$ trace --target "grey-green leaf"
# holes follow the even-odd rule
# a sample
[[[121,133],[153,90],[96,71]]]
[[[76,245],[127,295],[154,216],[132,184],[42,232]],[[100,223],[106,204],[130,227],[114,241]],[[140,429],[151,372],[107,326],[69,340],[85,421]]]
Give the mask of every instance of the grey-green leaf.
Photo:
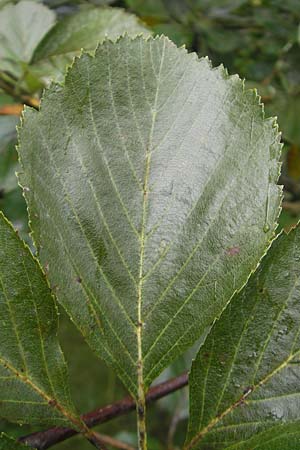
[[[0,416],[12,422],[43,424],[73,424],[77,421],[69,394],[66,365],[57,338],[57,331],[58,321],[56,308],[45,278],[37,262],[1,213],[0,216]]]
[[[121,34],[127,33],[131,36],[142,33],[149,35],[150,31],[145,28],[136,16],[130,14],[119,8],[100,8],[94,7],[79,11],[78,13],[66,17],[58,22],[43,39],[36,50],[33,59],[35,64],[32,68],[33,72],[41,76],[60,78],[65,72],[65,67],[70,64],[74,56],[79,54],[82,49],[94,51],[98,43],[102,41],[107,37],[112,40],[117,39]]]
[[[46,91],[40,112],[27,108],[21,130],[19,151],[22,167],[20,178],[28,204],[33,235],[42,264],[47,265],[51,282],[57,289],[57,296],[94,350],[114,367],[132,395],[137,396],[138,387],[146,389],[165,367],[195,341],[220,314],[236,290],[240,289],[255,268],[273,236],[280,202],[280,189],[276,185],[279,169],[279,136],[274,120],[265,119],[255,91],[244,91],[243,83],[237,76],[229,77],[223,68],[212,69],[208,61],[177,47],[166,38],[123,37],[115,43],[107,41],[100,45],[94,57],[84,54],[69,71],[64,86],[56,85]]]
[[[45,6],[30,0],[22,0],[15,5],[11,4],[6,5],[0,12],[0,62],[1,70],[5,70],[18,77],[22,74],[24,68],[31,60],[34,51],[37,45],[43,37],[53,25],[55,21],[55,14]]]
[[[190,379],[190,422],[186,449],[237,450],[257,449],[262,450],[300,450],[300,390],[299,386],[300,368],[300,230],[299,227],[288,235],[283,234],[276,240],[256,273],[252,276],[247,285],[231,302],[219,320],[215,325],[193,364]]]

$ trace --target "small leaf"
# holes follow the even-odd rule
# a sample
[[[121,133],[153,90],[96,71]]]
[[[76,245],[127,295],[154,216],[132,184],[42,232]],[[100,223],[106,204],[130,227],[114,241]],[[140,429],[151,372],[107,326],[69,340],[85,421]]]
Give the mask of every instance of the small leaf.
[[[56,308],[48,286],[38,264],[2,214],[0,214],[0,416],[12,422],[42,424],[81,424],[76,417],[69,393],[67,382],[67,368],[57,338],[58,321]]]
[[[45,37],[36,50],[34,57],[34,61],[36,61],[58,55],[64,55],[69,53],[78,52],[83,48],[87,50],[94,50],[99,42],[104,40],[107,35],[112,41],[126,32],[131,34],[150,33],[139,21],[137,17],[118,8],[90,8],[66,17],[57,23]]]
[[[283,234],[276,240],[256,273],[252,276],[247,285],[232,301],[212,330],[193,364],[190,379],[190,419],[188,437],[185,449],[221,450],[226,449],[247,450],[251,449],[268,450],[300,449],[300,408],[300,391],[299,387],[300,363],[300,226],[288,235]]]
[[[23,0],[14,5],[10,4],[5,6],[0,12],[0,58],[1,70],[5,70],[19,77],[22,72],[22,66],[30,62],[34,51],[37,45],[43,37],[53,25],[55,21],[55,14],[46,7],[33,1]]]
[[[20,133],[21,183],[29,206],[31,225],[41,261],[48,269],[51,283],[57,287],[57,296],[96,353],[114,367],[133,396],[138,397],[171,361],[197,340],[220,314],[236,290],[240,289],[257,265],[274,234],[280,201],[280,188],[276,185],[279,169],[279,136],[273,120],[263,118],[262,109],[255,92],[245,90],[238,76],[229,77],[223,68],[212,69],[207,61],[178,48],[166,38],[149,39],[123,37],[115,43],[106,41],[98,47],[94,58],[86,53],[76,61],[68,73],[64,86],[54,85],[45,93],[40,112],[27,108]]]
[[[80,54],[82,49],[94,51],[98,43],[102,41],[107,37],[113,41],[126,32],[130,35],[134,35],[142,33],[149,35],[150,31],[145,28],[136,16],[130,14],[119,8],[99,8],[94,7],[79,11],[78,13],[66,17],[58,22],[43,39],[36,50],[33,59],[35,63],[32,68],[33,73],[38,74],[47,78],[53,77],[58,78],[64,74],[66,66],[70,64],[74,56]]]

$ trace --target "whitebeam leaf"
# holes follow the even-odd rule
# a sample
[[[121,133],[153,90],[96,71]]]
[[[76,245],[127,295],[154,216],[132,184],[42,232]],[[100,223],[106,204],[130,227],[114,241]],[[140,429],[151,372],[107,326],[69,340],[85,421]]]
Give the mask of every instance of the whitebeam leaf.
[[[212,69],[208,61],[177,47],[165,37],[151,39],[122,37],[115,43],[108,41],[99,46],[94,57],[86,54],[76,61],[68,73],[64,85],[53,85],[45,94],[40,112],[27,108],[20,134],[19,152],[22,168],[20,179],[28,205],[33,235],[41,261],[49,269],[49,277],[59,299],[96,353],[114,367],[133,396],[137,397],[169,363],[193,343],[220,314],[236,290],[241,288],[265,251],[274,234],[280,201],[280,190],[276,185],[279,169],[280,138],[274,120],[265,119],[255,91],[244,91],[243,83],[237,76],[229,77],[223,68]]]
[[[247,285],[232,301],[215,325],[193,364],[189,382],[190,388],[190,419],[188,437],[185,449],[210,450],[300,450],[300,390],[299,386],[300,368],[300,230],[299,227],[288,235],[282,234],[273,244],[258,270],[250,279]]]
[[[56,308],[45,278],[38,264],[33,258],[29,250],[19,238],[5,218],[0,213],[0,416],[12,422],[42,424],[81,425],[75,414],[73,405],[70,399],[67,377],[66,365],[57,338],[57,330],[58,322]]]

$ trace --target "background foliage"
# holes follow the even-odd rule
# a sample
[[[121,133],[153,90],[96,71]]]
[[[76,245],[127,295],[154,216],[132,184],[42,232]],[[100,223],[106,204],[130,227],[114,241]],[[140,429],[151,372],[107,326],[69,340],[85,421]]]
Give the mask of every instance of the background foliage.
[[[284,142],[282,182],[285,186],[283,209],[280,219],[281,226],[289,229],[300,217],[300,48],[300,4],[298,0],[194,0],[96,0],[92,1],[68,0],[25,1],[19,2],[0,0],[0,208],[29,243],[26,207],[14,173],[19,170],[15,149],[16,135],[15,129],[24,102],[37,107],[43,88],[54,78],[60,80],[65,69],[82,47],[93,51],[98,41],[104,38],[105,34],[114,37],[126,30],[130,33],[148,30],[154,33],[164,33],[179,45],[184,45],[201,55],[208,55],[215,65],[223,63],[230,73],[237,73],[246,79],[249,86],[257,88],[264,102],[267,115],[277,115]],[[70,369],[72,391],[78,406],[83,411],[113,401],[124,394],[123,388],[113,373],[92,354],[68,319],[61,315],[61,340]],[[183,391],[158,402],[159,412],[149,411],[150,434],[157,436],[156,440],[149,443],[152,450],[180,447],[184,434],[185,421],[187,416],[187,393]],[[120,437],[129,442],[135,438],[135,417],[132,415],[101,427],[101,431],[117,436],[118,429],[133,430]],[[184,370],[193,353],[190,353],[168,369],[163,376],[174,375]],[[89,448],[88,444],[78,439],[61,444],[56,448],[66,449]],[[16,435],[24,434],[31,430],[4,423],[1,428]],[[138,17],[127,16],[121,8]],[[169,433],[164,432],[171,422]]]

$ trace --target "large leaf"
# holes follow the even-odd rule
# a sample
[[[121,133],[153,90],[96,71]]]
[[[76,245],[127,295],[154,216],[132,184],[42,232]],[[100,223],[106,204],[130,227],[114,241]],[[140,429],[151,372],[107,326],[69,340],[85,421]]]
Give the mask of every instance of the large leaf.
[[[74,56],[79,54],[83,48],[86,50],[95,50],[98,43],[104,40],[107,35],[112,40],[114,40],[126,32],[130,35],[134,35],[142,33],[149,35],[150,33],[134,15],[130,14],[119,8],[100,8],[95,7],[87,9],[66,17],[56,24],[45,37],[37,48],[33,58],[35,63],[32,69],[33,73],[47,78],[52,77],[59,79],[60,76],[64,74],[66,66],[71,63]]]
[[[98,49],[94,58],[86,53],[77,60],[68,74],[64,86],[55,85],[46,91],[40,113],[27,107],[20,135],[21,182],[28,203],[33,234],[42,263],[47,266],[52,285],[56,287],[57,296],[94,350],[114,367],[131,393],[137,397],[137,386],[145,390],[160,372],[199,337],[221,312],[237,289],[241,288],[260,259],[274,233],[281,192],[276,185],[280,149],[278,132],[273,120],[265,120],[255,91],[244,91],[243,84],[237,76],[229,77],[223,68],[211,69],[208,61],[177,47],[166,38],[148,39],[123,37],[116,44],[106,40]]]
[[[0,416],[13,422],[34,423],[39,425],[47,423],[52,424],[81,423],[76,417],[69,393],[66,377],[66,365],[57,338],[57,311],[45,278],[39,266],[2,214],[0,214],[0,363]]]
[[[6,70],[19,77],[22,73],[24,66],[30,62],[34,51],[38,43],[53,25],[55,21],[55,14],[44,6],[33,1],[23,0],[15,5],[10,4],[4,7],[0,12],[0,64],[1,70]]]
[[[205,449],[215,450],[228,449],[251,450],[300,449],[300,390],[299,385],[300,367],[300,229],[299,227],[288,235],[283,234],[274,243],[257,272],[253,275],[245,288],[234,298],[212,330],[208,338],[193,364],[190,379],[190,420],[187,449]]]

